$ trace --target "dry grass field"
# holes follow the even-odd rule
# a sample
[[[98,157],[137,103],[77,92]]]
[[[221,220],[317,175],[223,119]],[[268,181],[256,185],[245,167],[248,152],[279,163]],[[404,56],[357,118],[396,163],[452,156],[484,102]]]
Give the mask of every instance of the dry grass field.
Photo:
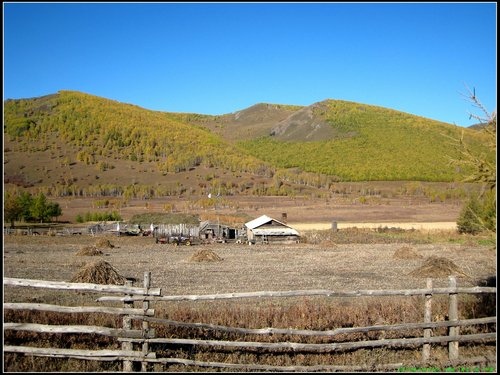
[[[387,182],[380,187],[373,185],[372,189],[387,189],[386,197],[368,197],[365,202],[360,201],[362,196],[357,190],[367,189],[361,186],[350,187],[355,191],[351,194],[340,195],[329,198],[316,198],[309,196],[294,197],[242,196],[231,196],[218,198],[214,208],[201,208],[193,203],[207,197],[167,197],[159,199],[133,199],[117,209],[112,207],[105,209],[98,209],[93,207],[93,202],[98,199],[86,198],[60,198],[56,200],[61,206],[63,214],[58,220],[73,222],[78,214],[84,215],[86,212],[117,211],[124,220],[129,220],[133,215],[151,212],[166,212],[165,208],[171,209],[175,212],[192,213],[202,216],[228,215],[237,213],[247,215],[250,220],[263,214],[280,219],[282,214],[286,212],[289,225],[295,225],[301,223],[330,223],[334,221],[341,223],[357,223],[370,222],[374,223],[399,222],[403,223],[442,222],[455,222],[463,205],[460,201],[450,200],[443,202],[430,202],[428,198],[421,196],[391,196],[400,185],[392,186]]]
[[[165,204],[183,213],[196,213],[204,220],[237,213],[250,220],[264,214],[280,220],[283,213],[287,213],[287,223],[303,234],[302,244],[258,246],[230,244],[206,245],[223,259],[217,262],[191,262],[188,258],[202,246],[180,247],[156,243],[152,237],[111,237],[114,248],[98,249],[104,253],[98,256],[77,256],[84,246],[94,246],[98,238],[89,236],[4,236],[4,276],[26,278],[69,281],[78,270],[97,258],[102,258],[117,268],[121,274],[142,280],[144,271],[151,271],[153,285],[162,288],[168,294],[220,293],[246,291],[308,289],[349,289],[414,288],[424,286],[426,280],[409,275],[425,258],[433,255],[449,258],[469,276],[459,280],[461,285],[472,285],[479,280],[496,274],[496,247],[479,245],[477,240],[468,241],[453,230],[461,205],[453,200],[445,202],[430,202],[426,198],[396,196],[373,199],[361,204],[354,194],[326,199],[307,197],[235,197],[226,201],[230,207],[218,207],[210,209],[197,209],[189,206],[190,200],[173,197],[161,200],[133,200],[119,210],[126,221],[135,213],[161,212]],[[328,233],[333,221],[338,222],[339,234],[351,228],[370,228],[395,227],[408,230],[415,229],[423,237],[432,235],[432,240],[426,239],[419,244],[411,244],[423,259],[398,260],[393,258],[393,253],[412,239],[398,238],[389,244],[349,234],[340,239],[335,237],[318,240],[318,233]],[[65,218],[70,221],[79,213],[92,210],[92,199],[67,199],[60,202]],[[400,185],[384,184],[369,186],[382,192],[388,189],[395,191]],[[366,188],[364,184],[348,186],[353,191],[360,191]],[[448,282],[445,276],[435,281],[441,284]]]
[[[121,275],[142,280],[144,272],[151,271],[153,287],[161,287],[165,294],[205,294],[270,290],[321,289],[386,289],[419,288],[425,286],[425,277],[411,276],[411,272],[420,267],[425,259],[432,256],[444,257],[452,261],[468,276],[459,277],[459,286],[477,285],[479,280],[496,275],[496,249],[490,245],[479,245],[475,242],[452,242],[407,244],[403,238],[393,243],[336,243],[330,240],[315,240],[314,231],[309,237],[309,242],[289,245],[265,244],[250,245],[232,243],[188,246],[174,246],[170,244],[156,244],[153,237],[106,237],[113,246],[105,248],[97,246],[99,238],[85,235],[71,236],[5,236],[4,241],[4,276],[9,277],[63,281],[68,281],[87,263],[102,259],[114,266]],[[189,259],[201,249],[208,249],[218,255],[222,260],[209,262],[197,262]],[[399,259],[393,255],[397,250],[408,245],[422,257],[412,259]],[[96,246],[103,254],[94,256],[81,256],[77,254],[83,247]],[[447,276],[437,275],[435,285],[447,285]]]
[[[266,291],[280,291],[325,289],[339,291],[343,290],[424,288],[427,276],[433,278],[435,287],[447,287],[450,272],[458,275],[458,286],[483,285],[484,280],[496,277],[496,248],[491,237],[464,237],[449,231],[395,233],[362,229],[347,230],[306,232],[303,243],[286,245],[270,244],[247,245],[234,243],[184,246],[156,244],[153,237],[109,236],[95,237],[87,235],[57,236],[4,236],[4,277],[69,281],[97,261],[107,261],[121,276],[137,278],[135,285],[140,286],[145,272],[151,272],[153,287],[161,287],[163,295],[209,294]],[[288,298],[241,299],[226,301],[194,301],[157,303],[155,315],[179,321],[259,328],[268,327],[291,327],[322,330],[332,328],[421,321],[423,312],[423,299],[418,297],[340,298],[336,300],[326,297],[292,297]],[[420,348],[398,351],[382,348],[342,353],[320,354],[284,353],[280,354],[222,353],[199,349],[185,352],[173,349],[162,354],[204,361],[258,363],[278,366],[300,364],[371,366],[386,363],[416,363],[420,357]],[[9,371],[95,371],[121,371],[120,363],[108,364],[86,361],[73,362],[62,359],[33,358],[8,354],[5,365]],[[4,291],[4,301],[76,305],[95,304],[95,294],[54,291],[29,288],[7,287]],[[460,299],[461,318],[490,316],[492,307],[474,299]],[[486,345],[461,345],[461,355],[466,357],[495,356],[497,346],[491,342]],[[200,333],[157,327],[158,337],[175,337],[182,334],[195,339]],[[431,359],[437,366],[448,358],[446,346],[435,346]],[[433,306],[434,319],[447,313],[447,300],[437,296]],[[154,371],[218,371],[212,369],[174,365],[166,369],[158,367]],[[41,314],[35,321],[47,324],[61,324],[57,317]],[[435,259],[446,260],[453,268],[440,268]],[[96,348],[94,340],[80,343],[91,349]],[[20,338],[9,333],[5,342],[14,342]],[[199,338],[225,339],[225,337],[203,336]],[[110,324],[97,321],[97,325]],[[39,340],[30,345],[40,345]],[[99,345],[111,345],[106,341]]]
[[[432,203],[412,199],[388,199],[379,203],[361,204],[355,201],[323,202],[304,199],[262,197],[238,201],[239,207],[199,210],[200,216],[212,218],[236,211],[252,218],[265,214],[280,219],[283,212],[288,214],[288,224],[301,232],[301,244],[263,244],[249,245],[232,243],[184,246],[156,243],[154,237],[70,235],[38,236],[6,235],[3,240],[4,277],[65,281],[71,281],[95,262],[104,261],[115,269],[120,276],[136,279],[134,285],[141,287],[144,273],[151,272],[152,286],[161,288],[163,295],[192,295],[268,291],[317,290],[417,289],[426,287],[426,278],[431,277],[435,287],[447,287],[449,274],[457,274],[458,286],[484,285],[485,280],[496,281],[496,240],[493,235],[477,236],[460,235],[452,228],[461,207],[454,203]],[[339,298],[333,301],[328,297],[292,297],[284,298],[239,299],[228,301],[190,301],[157,303],[156,316],[181,321],[257,328],[270,327],[290,327],[325,330],[334,327],[368,326],[382,322],[389,324],[421,321],[423,313],[423,299],[418,297]],[[279,366],[298,364],[350,365],[355,364],[366,366],[382,363],[414,363],[420,359],[420,348],[398,351],[382,348],[345,353],[319,354],[285,353],[281,354],[221,353],[204,350],[167,352],[163,354],[205,361],[260,363]],[[121,371],[120,364],[102,364],[97,362],[39,358],[9,354],[4,363],[8,371],[44,372],[49,371]],[[96,294],[13,287],[4,287],[4,301],[75,305],[95,305]],[[462,318],[490,316],[493,307],[480,299],[460,300],[460,313]],[[163,201],[135,201],[120,211],[125,221],[134,213],[161,211]],[[466,357],[495,356],[497,346],[491,342],[486,345],[461,345],[461,353]],[[72,199],[61,205],[69,217],[89,209],[89,201]],[[159,337],[175,337],[182,334],[195,339],[200,332],[179,332],[174,328],[157,327]],[[447,313],[447,301],[436,297],[433,309],[434,318]],[[432,359],[437,365],[447,359],[447,347],[436,346]],[[58,317],[41,313],[34,321],[47,324],[61,324]],[[155,371],[206,371],[208,369],[178,365]],[[189,202],[174,199],[177,212],[189,212]],[[20,336],[9,333],[5,338],[7,343],[17,342]],[[78,344],[93,349],[96,344],[92,339]],[[338,232],[331,231],[331,222],[338,221]],[[21,319],[13,312],[6,315],[10,319]],[[208,335],[199,338],[234,339]],[[40,339],[33,338],[32,346],[40,345]],[[110,322],[96,321],[96,325],[106,325]]]

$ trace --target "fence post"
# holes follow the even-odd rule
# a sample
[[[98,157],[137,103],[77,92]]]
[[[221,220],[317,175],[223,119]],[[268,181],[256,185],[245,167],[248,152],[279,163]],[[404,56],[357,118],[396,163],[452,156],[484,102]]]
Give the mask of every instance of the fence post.
[[[146,296],[150,295],[149,294],[149,289],[151,285],[151,272],[146,271],[144,274],[143,286],[146,290]],[[148,338],[149,334],[149,322],[143,319],[142,324],[142,335],[144,339]],[[147,357],[149,350],[149,346],[148,342],[144,341],[142,345],[142,352],[144,357]],[[144,300],[143,303],[144,316],[146,316],[147,311],[150,306],[149,300]],[[148,364],[145,360],[141,364],[141,372],[148,372]]]
[[[428,323],[432,321],[432,292],[425,295],[424,323]],[[427,363],[430,358],[430,353],[431,345],[427,343],[423,345],[422,354],[422,359],[423,363]],[[424,338],[430,338],[432,330],[431,328],[424,328]],[[433,284],[432,279],[428,278],[427,280],[426,287],[428,289],[433,289]]]
[[[449,284],[451,291],[449,295],[449,309],[448,313],[449,321],[457,321],[458,319],[457,293],[456,291],[457,285],[456,276],[449,276]],[[448,345],[449,353],[449,360],[455,360],[459,358],[459,341],[450,341]],[[459,336],[459,326],[449,326],[449,336]]]
[[[124,314],[123,319],[123,330],[127,330],[131,329],[131,320],[130,316]],[[123,363],[123,371],[126,372],[132,372],[133,370],[132,361],[128,360],[124,360]],[[129,351],[133,350],[133,343],[131,342],[122,342],[122,350],[129,350]],[[134,301],[130,302],[125,301],[124,304],[125,308],[129,307],[133,307],[133,302]],[[132,282],[131,280],[127,280],[125,283],[126,286],[131,287],[133,283]]]

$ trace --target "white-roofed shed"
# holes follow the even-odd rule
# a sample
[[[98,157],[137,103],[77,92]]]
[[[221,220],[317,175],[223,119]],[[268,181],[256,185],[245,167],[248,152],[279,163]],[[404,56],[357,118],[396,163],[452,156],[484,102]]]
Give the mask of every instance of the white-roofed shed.
[[[247,237],[249,242],[256,242],[260,240],[261,242],[278,241],[283,241],[298,242],[300,236],[298,231],[284,223],[265,215],[263,215],[244,224],[247,229]]]

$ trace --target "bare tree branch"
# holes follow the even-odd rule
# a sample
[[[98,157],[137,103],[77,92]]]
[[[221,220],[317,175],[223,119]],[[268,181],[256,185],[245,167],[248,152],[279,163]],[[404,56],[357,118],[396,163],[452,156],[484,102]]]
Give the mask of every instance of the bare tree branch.
[[[496,129],[496,113],[494,110],[491,114],[479,100],[475,93],[475,88],[471,89],[466,85],[465,85],[468,92],[467,94],[460,94],[463,96],[475,107],[479,109],[482,113],[482,115],[478,115],[474,113],[469,113],[469,119],[473,118],[477,120],[482,124],[489,124],[494,121],[495,123],[495,131]]]
[[[463,179],[463,182],[481,182],[485,184],[490,191],[496,188],[496,159],[494,162],[490,161],[485,153],[478,153],[471,148],[464,140],[464,132],[463,130],[460,139],[456,139],[449,137],[455,143],[455,147],[459,154],[459,158],[450,158],[450,164],[458,167],[463,166],[472,167],[473,171]],[[489,113],[485,106],[482,104],[476,95],[475,88],[471,89],[466,86],[468,93],[462,95],[466,96],[467,100],[482,112],[482,115],[470,114],[470,118],[478,120],[483,126],[480,131],[484,132],[486,136],[486,142],[485,146],[496,155],[496,112]]]

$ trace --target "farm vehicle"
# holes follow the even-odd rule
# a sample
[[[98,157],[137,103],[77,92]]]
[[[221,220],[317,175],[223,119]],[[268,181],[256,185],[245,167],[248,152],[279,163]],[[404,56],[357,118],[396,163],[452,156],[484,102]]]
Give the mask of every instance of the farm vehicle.
[[[179,235],[177,236],[168,236],[156,237],[156,243],[168,244],[172,244],[175,246],[183,245],[187,246],[191,246],[193,243],[193,239],[189,237],[181,236],[183,235]]]

